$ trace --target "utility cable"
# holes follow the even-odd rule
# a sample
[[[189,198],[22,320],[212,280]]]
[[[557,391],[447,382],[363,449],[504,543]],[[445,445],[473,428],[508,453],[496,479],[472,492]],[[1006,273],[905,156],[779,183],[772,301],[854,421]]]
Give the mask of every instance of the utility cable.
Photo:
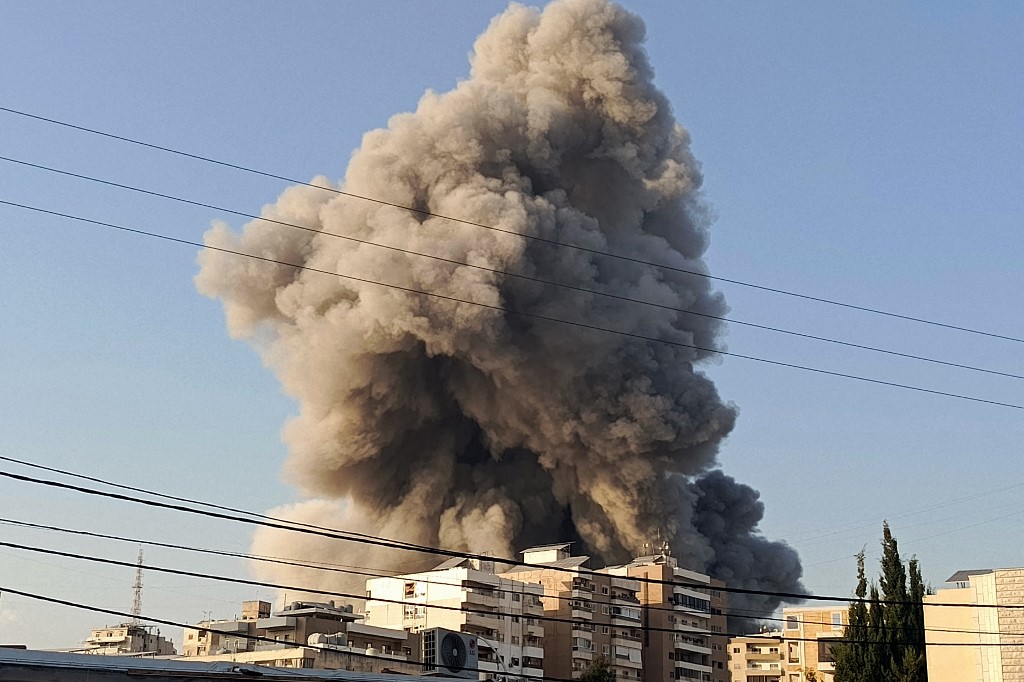
[[[344,650],[305,643],[284,641],[263,636],[220,630],[213,627],[201,627],[167,619],[156,618],[88,605],[76,602],[19,590],[5,586],[0,586],[0,593],[11,594],[39,601],[129,619],[137,619],[143,622],[195,630],[242,639],[293,648],[313,649],[325,653],[342,653],[362,659],[382,661],[393,664],[404,663],[432,670],[442,666],[439,664],[432,664],[419,661],[405,660],[350,650]],[[517,676],[530,680],[541,680],[545,682],[577,682],[564,678],[529,675],[525,673],[516,673]],[[465,667],[461,670],[479,673],[491,674],[499,671]]]
[[[0,523],[20,527],[58,532],[68,534],[168,549],[268,563],[375,578],[407,579],[411,576],[382,573],[383,569],[333,564],[321,564],[222,550],[218,550],[143,539],[125,537],[95,532],[0,518]],[[705,618],[716,615],[735,616],[775,622],[793,622],[784,618],[770,617],[775,611],[731,608],[727,607],[721,614],[705,612]],[[970,630],[924,627],[924,631],[984,635],[997,635],[1006,633]],[[641,608],[647,611],[679,613],[678,609],[652,604],[640,604]],[[506,589],[499,586],[488,585],[488,590],[493,593],[524,595],[524,591],[520,589]],[[452,583],[432,580],[418,576],[413,580],[417,583],[447,587],[452,587]],[[559,601],[581,601],[579,597],[545,593],[542,598]],[[605,601],[594,598],[587,601],[594,605],[608,606],[619,605],[611,601]],[[301,592],[317,592],[306,587],[289,587],[279,586],[279,589],[297,590]],[[802,624],[822,624],[815,621],[797,619]],[[504,617],[517,616],[521,614],[504,614],[494,611]],[[915,630],[911,626],[894,629]],[[422,605],[404,601],[395,603]],[[460,608],[466,612],[475,612],[471,609]],[[572,619],[573,623],[586,621]],[[339,596],[332,591],[328,595]],[[387,603],[393,600],[380,599]],[[548,620],[546,616],[538,619]],[[891,630],[892,626],[883,626]]]
[[[1024,405],[1020,405],[906,384],[742,354],[734,352],[648,336],[641,334],[509,308],[383,282],[308,266],[162,234],[91,219],[79,216],[0,199],[0,204],[113,229],[125,232],[214,251],[240,256],[310,272],[314,272],[429,297],[486,308],[513,315],[551,322],[661,344],[758,362],[765,364],[906,390],[947,397],[979,403],[1024,410]]]
[[[354,537],[345,535],[343,531],[327,532],[216,512],[84,487],[62,482],[37,478],[0,470],[0,477],[107,498],[214,518],[314,535],[331,539],[408,550],[407,546],[397,546],[392,541],[374,536],[368,537]],[[721,592],[770,596],[793,601],[807,600],[855,603],[917,606],[920,602],[843,597],[751,589],[728,586],[716,586],[682,579],[664,580],[646,577],[628,576],[630,580],[642,583],[717,590]],[[557,572],[571,572],[550,565],[517,561],[512,559],[423,546],[420,551],[446,556],[512,564],[517,566]],[[1024,604],[974,604],[930,603],[929,605],[938,606],[1004,609],[1024,609]],[[576,568],[579,575],[605,576],[609,574],[589,569]]]
[[[259,221],[401,253],[541,284],[612,299],[752,328],[891,356],[977,372],[1017,379],[1024,379],[1024,375],[1001,371],[863,344],[786,329],[663,304],[613,293],[512,272],[381,243],[262,216],[138,187],[0,155],[0,160],[32,168],[198,207],[205,208]]]
[[[226,583],[300,592],[352,599],[364,599],[360,595],[336,591],[286,585],[217,575],[158,566],[147,563],[140,566],[145,570],[187,577],[192,577]],[[461,606],[452,606],[440,604],[414,604],[403,600],[374,597],[372,601],[404,606],[422,606],[428,609],[441,610],[480,615],[497,619],[515,617],[555,623],[566,623],[573,626],[584,625],[590,627],[603,624],[585,620],[532,614],[525,612],[518,614]],[[138,569],[139,563],[47,549],[0,541],[0,546],[102,564]],[[665,628],[638,624],[610,626],[629,629],[633,631],[669,634],[679,634],[709,636],[738,636],[731,633],[727,635],[705,631],[682,631],[674,627]],[[973,632],[964,634],[1000,634],[1011,637],[1024,636],[1024,633],[997,633]],[[190,629],[209,630],[207,626],[199,627],[192,625]],[[845,641],[838,637],[834,642]]]
[[[840,301],[735,279],[710,275],[704,272],[677,267],[547,238],[525,234],[472,221],[328,187],[265,171],[155,144],[7,107],[0,106],[0,111],[160,151],[268,178],[331,192],[339,195],[401,209],[424,216],[437,218],[516,236],[521,238],[589,253],[596,255],[677,272],[763,291],[932,326],[1020,343],[1024,343],[1024,339],[977,329]]]

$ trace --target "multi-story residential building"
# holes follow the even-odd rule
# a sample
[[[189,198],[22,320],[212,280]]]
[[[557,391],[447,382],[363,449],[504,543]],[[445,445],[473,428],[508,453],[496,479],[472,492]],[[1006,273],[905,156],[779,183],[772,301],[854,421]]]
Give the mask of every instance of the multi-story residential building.
[[[261,601],[243,601],[242,618],[229,620],[207,620],[184,630],[183,658],[199,661],[228,661],[275,667],[324,668],[369,672],[399,672],[405,674],[418,674],[423,671],[419,659],[419,637],[407,631],[374,627],[361,622],[362,615],[354,612],[351,606],[314,602],[293,602],[272,615],[270,603]]]
[[[780,630],[735,637],[728,639],[728,670],[731,682],[786,682],[783,678],[783,666],[784,650],[782,634]]]
[[[118,656],[161,656],[174,655],[176,652],[172,642],[160,635],[159,630],[154,634],[152,627],[136,623],[124,623],[115,626],[93,629],[85,642],[85,647],[79,653]]]
[[[350,605],[337,605],[333,602],[292,602],[276,613],[271,614],[270,603],[261,601],[244,601],[241,619],[202,621],[192,628],[184,628],[183,655],[187,657],[251,651],[259,645],[253,636],[293,643],[306,643],[311,634],[331,635],[346,632],[348,624],[360,619],[361,615],[354,612]]]
[[[628,564],[606,568],[600,571],[638,579],[638,594],[643,626],[642,641],[644,679],[653,682],[664,680],[697,680],[701,682],[724,682],[728,681],[724,604],[721,581],[713,581],[710,576],[680,567],[676,558],[671,556],[667,547],[663,545],[659,554],[639,557]]]
[[[1024,568],[961,570],[948,579],[954,586],[924,597],[924,615],[928,682],[1023,682],[1024,676],[1024,610],[1017,608],[979,608],[979,605],[1024,605]],[[939,604],[962,604],[962,607],[943,606]]]
[[[570,556],[570,542],[527,549],[523,552],[524,564],[505,571],[502,576],[543,587],[543,614],[550,619],[544,622],[544,673],[547,677],[574,679],[599,656],[605,656],[618,679],[642,680],[642,641],[640,629],[642,620],[638,596],[639,582],[624,576],[596,573],[588,568],[589,556]]]
[[[544,675],[545,651],[542,596],[544,592],[541,586],[494,574],[493,564],[470,559],[455,558],[444,562],[432,570],[415,574],[371,579],[367,581],[366,623],[375,626],[419,632],[432,628],[440,628],[467,633],[477,637],[481,680],[491,677],[538,678]]]
[[[783,608],[783,666],[785,673],[784,682],[803,682],[808,679],[808,673],[814,673],[813,679],[819,682],[833,682],[835,673],[835,665],[832,650],[834,644],[831,640],[842,637],[848,621],[848,610],[846,604],[811,608]]]

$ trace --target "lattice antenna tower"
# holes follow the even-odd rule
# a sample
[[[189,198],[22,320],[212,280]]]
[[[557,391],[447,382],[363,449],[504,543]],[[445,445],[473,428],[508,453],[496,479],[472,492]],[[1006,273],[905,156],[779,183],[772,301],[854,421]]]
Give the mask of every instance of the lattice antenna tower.
[[[131,609],[132,621],[132,625],[139,625],[140,621],[142,606],[142,593],[143,581],[142,577],[143,557],[143,548],[140,546],[137,561],[137,566],[135,578],[133,586],[133,601]]]

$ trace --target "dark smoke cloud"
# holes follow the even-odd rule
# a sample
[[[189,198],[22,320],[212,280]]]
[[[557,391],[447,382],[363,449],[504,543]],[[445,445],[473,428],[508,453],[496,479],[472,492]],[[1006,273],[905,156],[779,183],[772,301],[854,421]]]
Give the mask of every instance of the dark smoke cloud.
[[[735,424],[736,408],[723,402],[709,378],[697,368],[714,354],[547,322],[204,250],[196,285],[203,294],[222,299],[231,335],[251,341],[301,407],[283,433],[290,452],[285,473],[310,499],[278,512],[297,519],[463,550],[511,555],[527,544],[577,538],[586,550],[608,563],[629,559],[659,530],[668,535],[682,564],[717,573],[736,585],[799,590],[800,565],[793,550],[757,535],[762,510],[755,491],[712,471],[720,444]],[[641,20],[605,0],[565,0],[539,10],[513,5],[476,41],[470,77],[447,94],[426,93],[414,112],[393,117],[387,129],[369,132],[354,155],[339,189],[535,236],[703,271],[709,221],[688,134],[674,119],[668,100],[653,86]],[[262,211],[266,217],[500,269],[715,315],[726,313],[724,298],[705,279],[570,250],[298,185]],[[721,326],[715,320],[534,283],[253,220],[239,234],[218,223],[206,234],[206,243],[439,294],[710,348],[720,347]],[[355,548],[260,531],[255,543],[260,553],[351,560]],[[414,563],[416,557],[358,550],[362,562]],[[325,584],[324,574],[301,574],[308,584]]]

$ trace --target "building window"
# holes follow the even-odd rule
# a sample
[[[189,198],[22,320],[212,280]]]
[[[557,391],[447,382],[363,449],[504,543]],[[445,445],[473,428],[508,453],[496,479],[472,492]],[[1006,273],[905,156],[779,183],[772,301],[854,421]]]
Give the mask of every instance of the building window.
[[[733,653],[735,654],[739,654],[741,651],[742,650],[738,647],[734,647],[733,649]]]
[[[415,582],[405,582],[404,587],[404,598],[411,598],[415,596]]]
[[[842,629],[842,612],[832,612],[831,616],[833,629]]]
[[[786,628],[790,630],[799,629],[799,624],[798,617],[794,615],[787,615],[786,618]]]
[[[520,600],[520,595],[517,593],[513,593],[512,596],[512,601],[515,602],[519,602]]]

